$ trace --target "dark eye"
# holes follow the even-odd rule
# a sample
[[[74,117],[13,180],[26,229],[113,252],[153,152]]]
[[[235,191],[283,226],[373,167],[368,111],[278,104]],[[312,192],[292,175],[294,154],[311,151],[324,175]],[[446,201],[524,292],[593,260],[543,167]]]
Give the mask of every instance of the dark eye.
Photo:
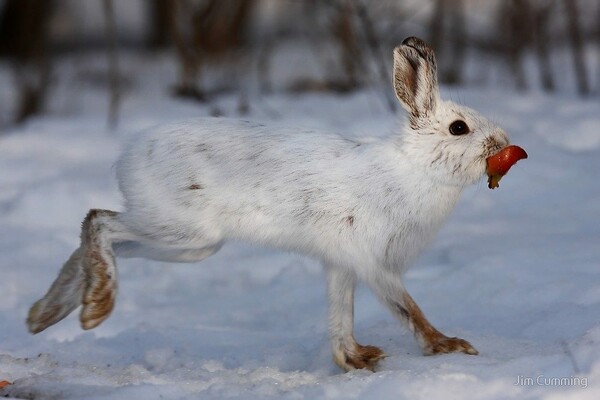
[[[466,134],[470,132],[468,125],[464,121],[460,120],[457,120],[450,124],[449,130],[452,135],[462,135]]]

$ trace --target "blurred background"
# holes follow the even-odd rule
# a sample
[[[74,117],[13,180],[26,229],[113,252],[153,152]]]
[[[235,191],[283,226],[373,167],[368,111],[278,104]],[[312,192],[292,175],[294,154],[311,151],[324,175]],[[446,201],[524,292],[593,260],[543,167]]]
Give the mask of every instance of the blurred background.
[[[547,398],[600,399],[600,184],[600,0],[0,0],[0,378],[14,383],[9,394],[12,398],[218,398],[415,398],[477,398],[493,400],[512,398]],[[363,286],[357,292],[355,329],[361,342],[382,345],[389,355],[380,373],[341,375],[332,362],[327,336],[325,282],[319,264],[312,259],[232,242],[201,264],[178,265],[137,259],[119,260],[120,290],[114,315],[93,332],[80,331],[77,312],[38,336],[29,335],[23,322],[32,303],[44,293],[79,240],[81,222],[90,208],[124,209],[113,168],[121,146],[138,131],[160,123],[200,116],[223,116],[330,131],[361,140],[397,132],[400,109],[391,88],[392,48],[413,34],[427,40],[436,50],[442,97],[471,106],[501,126],[530,156],[513,168],[498,190],[488,191],[483,180],[467,189],[452,216],[425,254],[406,275],[407,287],[430,319],[445,332],[470,339],[482,352],[478,357],[423,358],[415,341]],[[590,388],[515,386],[515,376],[575,376],[589,377]]]
[[[85,92],[106,97],[106,112],[109,126],[116,126],[129,95],[145,87],[144,96],[155,100],[166,98],[201,103],[214,115],[245,114],[253,107],[266,107],[261,100],[270,92],[297,95],[309,92],[326,92],[344,95],[365,88],[379,92],[382,106],[393,112],[397,107],[389,85],[391,70],[391,49],[409,35],[421,36],[437,50],[440,82],[447,85],[489,86],[512,90],[558,92],[581,96],[600,97],[600,2],[596,0],[341,0],[1,0],[0,5],[0,130],[9,129],[39,114],[76,115],[85,107]],[[218,105],[221,96],[235,96],[235,107],[224,107]]]

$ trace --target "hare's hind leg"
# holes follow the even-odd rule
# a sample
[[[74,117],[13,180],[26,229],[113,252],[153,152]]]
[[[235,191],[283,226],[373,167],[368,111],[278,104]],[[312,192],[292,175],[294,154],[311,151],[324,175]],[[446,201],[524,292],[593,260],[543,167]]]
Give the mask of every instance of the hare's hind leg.
[[[214,243],[203,243],[203,247],[197,248],[175,248],[167,246],[153,245],[152,242],[143,243],[130,241],[126,241],[113,244],[113,249],[117,257],[130,258],[142,258],[165,262],[172,262],[183,263],[198,262],[217,252],[222,246],[224,242],[222,241]]]
[[[118,220],[118,213],[107,210],[93,210],[89,211],[82,225],[81,244],[65,264],[45,296],[34,304],[29,311],[27,322],[30,332],[37,333],[58,322],[83,303],[80,319],[83,329],[90,329],[101,323],[108,315],[113,308],[117,285],[117,274],[112,247],[112,242],[126,240],[134,240],[138,237]]]
[[[117,290],[117,272],[114,253],[112,247],[113,243],[128,240],[136,240],[140,238],[119,220],[117,211],[91,209],[87,215],[82,225],[81,244],[83,251],[82,263],[85,282],[82,299],[83,306],[80,313],[80,322],[83,329],[91,329],[97,326],[108,317],[113,308]]]
[[[346,371],[357,369],[365,369],[374,370],[379,360],[386,356],[382,350],[374,346],[364,346],[357,343],[353,335],[354,299],[354,293],[356,285],[356,276],[352,271],[328,265],[329,328],[334,361],[338,366]]]

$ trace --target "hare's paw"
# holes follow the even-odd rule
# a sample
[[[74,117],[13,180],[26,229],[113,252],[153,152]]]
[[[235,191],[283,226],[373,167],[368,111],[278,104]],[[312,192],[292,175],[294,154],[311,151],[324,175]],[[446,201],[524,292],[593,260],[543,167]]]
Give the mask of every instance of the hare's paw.
[[[83,287],[83,274],[81,270],[81,257],[82,251],[79,247],[71,256],[64,265],[59,274],[44,297],[36,302],[30,309],[28,314],[27,321],[28,328],[31,333],[35,334],[40,332],[64,318],[81,304],[81,300]]]
[[[58,322],[67,316],[72,310],[78,306],[80,302],[70,301],[54,298],[47,296],[39,300],[30,308],[26,322],[30,333],[35,334],[41,332],[50,326]]]
[[[86,281],[82,301],[83,305],[80,315],[80,320],[82,328],[87,330],[94,328],[104,321],[110,314],[113,308],[117,292],[117,273],[114,258],[111,254],[92,243],[89,249],[87,249],[83,262],[86,272]]]
[[[434,355],[439,354],[460,352],[465,353],[471,355],[475,355],[479,354],[477,350],[467,341],[461,338],[441,336],[441,337],[430,343],[422,350],[425,355]]]
[[[36,334],[44,330],[48,327],[54,324],[66,316],[71,310],[64,307],[63,304],[57,303],[49,304],[46,299],[39,300],[30,308],[26,323],[31,334]]]
[[[386,355],[382,350],[375,346],[363,346],[357,343],[355,345],[349,348],[345,348],[338,354],[334,354],[334,358],[337,365],[346,371],[349,371],[355,369],[367,369],[374,372],[376,367],[380,360],[386,357]]]
[[[110,314],[114,306],[117,288],[117,283],[115,275],[107,272],[107,270],[113,269],[107,264],[100,263],[100,259],[96,259],[97,264],[93,264],[93,266],[88,273],[88,279],[83,298],[83,305],[80,315],[80,321],[83,329],[93,329],[105,320]]]
[[[114,306],[114,297],[112,297],[101,303],[94,303],[84,304],[80,314],[80,319],[81,327],[86,330],[92,329],[96,327],[102,323],[110,314]]]

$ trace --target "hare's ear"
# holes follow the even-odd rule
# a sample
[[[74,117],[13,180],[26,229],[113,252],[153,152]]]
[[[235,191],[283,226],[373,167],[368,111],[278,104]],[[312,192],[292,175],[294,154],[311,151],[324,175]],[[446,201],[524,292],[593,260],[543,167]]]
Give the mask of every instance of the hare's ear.
[[[396,95],[405,109],[409,112],[411,125],[418,125],[418,120],[430,116],[435,107],[439,97],[435,56],[433,50],[422,40],[415,37],[409,37],[403,41],[402,45],[398,46],[394,50],[393,84]]]

